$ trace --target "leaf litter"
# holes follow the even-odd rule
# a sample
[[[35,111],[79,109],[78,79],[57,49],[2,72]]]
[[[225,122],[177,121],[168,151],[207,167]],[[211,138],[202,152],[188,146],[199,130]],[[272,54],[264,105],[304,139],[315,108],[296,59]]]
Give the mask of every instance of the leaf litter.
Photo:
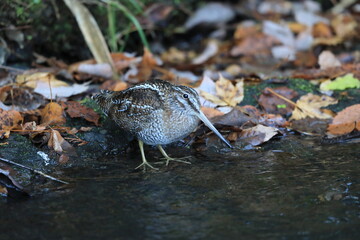
[[[315,135],[323,138],[344,139],[350,134],[359,132],[359,88],[360,68],[358,55],[354,49],[358,23],[353,13],[321,14],[322,8],[316,1],[310,4],[303,2],[296,4],[285,0],[283,5],[272,1],[265,1],[257,6],[249,6],[248,12],[256,13],[258,17],[241,20],[237,17],[238,12],[231,3],[209,3],[196,10],[182,26],[186,40],[179,44],[175,41],[169,46],[157,41],[162,51],[156,51],[146,48],[135,53],[119,52],[110,53],[114,68],[121,80],[113,79],[112,67],[108,64],[98,63],[93,59],[87,59],[69,64],[36,54],[34,60],[36,68],[23,71],[4,70],[5,74],[0,81],[0,139],[6,139],[12,134],[22,134],[34,142],[55,153],[59,164],[69,164],[76,155],[76,146],[87,144],[79,135],[80,132],[89,131],[102,125],[101,117],[97,111],[79,101],[102,89],[120,91],[155,76],[174,83],[187,85],[195,88],[199,93],[203,111],[236,147],[249,149],[261,146],[276,136],[280,136],[289,131]],[[157,21],[149,18],[154,15],[165,21],[175,6],[143,16],[143,22],[153,28]],[[192,46],[193,36],[186,33],[210,26],[213,31],[208,34],[204,31],[201,42]],[[297,88],[292,88],[290,82],[296,82],[300,77],[303,82],[311,83],[316,90],[299,83]],[[83,119],[82,126],[70,127],[71,123],[77,119]],[[6,193],[7,186],[2,185],[0,192]],[[347,44],[347,48],[340,52],[340,46]],[[179,29],[174,29],[173,35],[177,36]],[[196,141],[203,142],[203,134]],[[317,47],[326,48],[320,53]],[[341,106],[344,98],[348,103]],[[0,148],[5,142],[1,140]],[[296,8],[301,5],[301,11]]]

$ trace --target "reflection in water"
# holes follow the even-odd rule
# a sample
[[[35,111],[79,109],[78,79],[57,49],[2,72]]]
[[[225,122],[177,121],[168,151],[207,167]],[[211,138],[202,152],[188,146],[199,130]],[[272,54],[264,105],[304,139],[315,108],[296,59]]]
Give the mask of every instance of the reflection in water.
[[[12,203],[1,203],[0,228],[0,239],[29,239],[30,235],[37,239],[83,239],[87,237],[93,239],[210,239],[250,238],[275,239],[342,238],[348,239],[360,235],[359,195],[360,167],[358,145],[352,144],[321,146],[311,140],[300,140],[295,138],[290,140],[286,139],[272,144],[267,144],[262,151],[248,151],[228,152],[220,154],[211,151],[198,153],[190,165],[173,163],[168,168],[162,167],[160,171],[144,173],[131,171],[137,165],[140,158],[134,155],[136,159],[102,159],[91,167],[73,168],[66,170],[65,175],[76,179],[76,186],[69,192],[54,192],[35,197],[28,201]],[[177,155],[183,155],[183,149],[170,148],[169,153],[176,156],[176,150],[180,151]],[[148,156],[156,154],[156,150]]]

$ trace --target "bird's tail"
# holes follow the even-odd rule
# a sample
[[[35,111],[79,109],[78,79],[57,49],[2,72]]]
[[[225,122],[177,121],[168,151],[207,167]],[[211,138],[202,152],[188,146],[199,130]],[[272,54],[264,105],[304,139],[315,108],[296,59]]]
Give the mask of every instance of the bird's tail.
[[[111,102],[110,99],[113,93],[113,91],[107,90],[101,90],[100,93],[96,94],[97,95],[92,96],[92,98],[100,107],[103,112],[107,115],[108,112],[110,107]]]

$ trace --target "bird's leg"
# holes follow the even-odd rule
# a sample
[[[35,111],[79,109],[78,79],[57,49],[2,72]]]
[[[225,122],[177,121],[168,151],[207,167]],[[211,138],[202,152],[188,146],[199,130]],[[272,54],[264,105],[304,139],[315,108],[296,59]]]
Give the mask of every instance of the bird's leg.
[[[149,164],[146,159],[145,156],[143,144],[144,143],[140,140],[138,140],[139,146],[141,152],[142,160],[143,161],[140,165],[135,168],[136,169],[141,168],[139,167],[143,167],[143,170],[145,173],[146,169],[146,165],[147,166],[153,169],[158,170],[158,168],[156,168]]]
[[[175,161],[188,164],[192,164],[189,162],[182,159],[185,159],[190,158],[190,156],[181,158],[173,158],[167,155],[167,154],[164,149],[163,149],[161,145],[157,145],[157,146],[161,153],[163,155],[166,160],[166,165],[167,167],[170,161]]]

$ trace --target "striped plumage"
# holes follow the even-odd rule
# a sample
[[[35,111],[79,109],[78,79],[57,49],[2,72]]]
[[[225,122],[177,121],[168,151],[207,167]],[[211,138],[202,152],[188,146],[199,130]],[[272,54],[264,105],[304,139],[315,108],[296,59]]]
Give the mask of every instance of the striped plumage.
[[[200,103],[198,93],[193,89],[185,86],[177,85],[158,79],[154,79],[136,85],[123,91],[114,92],[106,90],[92,97],[99,105],[103,111],[123,129],[128,131],[134,135],[139,141],[141,151],[143,155],[143,150],[142,143],[150,145],[157,145],[169,164],[169,160],[176,160],[167,156],[161,145],[168,144],[172,142],[180,140],[190,134],[197,126],[201,119],[209,127],[224,141],[231,146],[217,131],[207,119],[200,109]],[[143,156],[143,165],[138,166],[148,166],[152,167]]]

